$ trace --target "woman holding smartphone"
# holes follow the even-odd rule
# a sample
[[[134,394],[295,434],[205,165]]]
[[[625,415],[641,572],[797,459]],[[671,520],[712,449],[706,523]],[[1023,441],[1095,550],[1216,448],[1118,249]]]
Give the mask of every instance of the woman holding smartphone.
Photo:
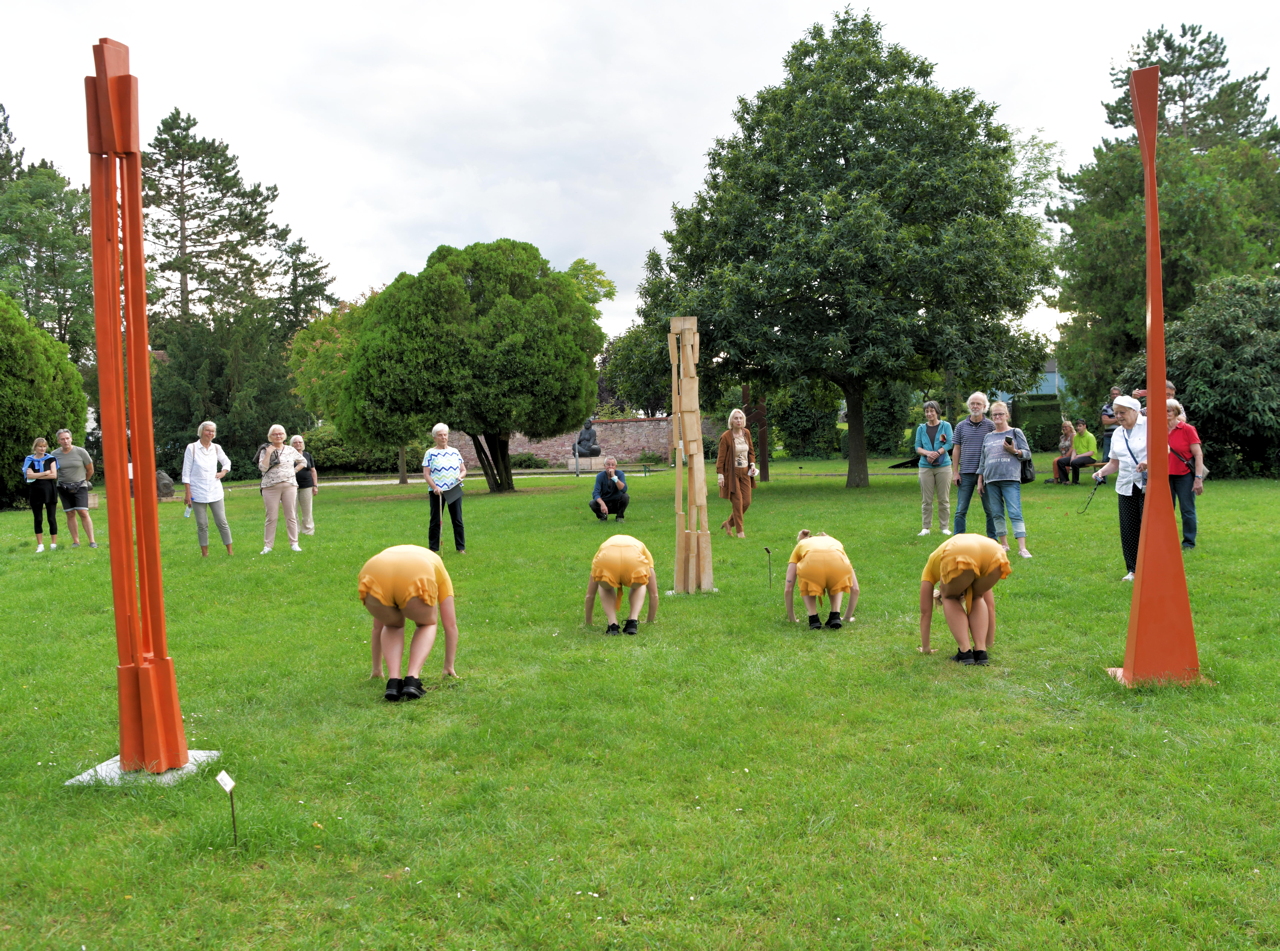
[[[997,401],[991,405],[991,416],[995,429],[984,437],[979,467],[978,490],[985,493],[994,522],[996,535],[1003,548],[1009,551],[1006,522],[1011,523],[1021,558],[1033,557],[1026,547],[1026,529],[1021,508],[1020,492],[1022,460],[1031,460],[1031,452],[1023,431],[1009,426],[1009,409],[1003,401]]]

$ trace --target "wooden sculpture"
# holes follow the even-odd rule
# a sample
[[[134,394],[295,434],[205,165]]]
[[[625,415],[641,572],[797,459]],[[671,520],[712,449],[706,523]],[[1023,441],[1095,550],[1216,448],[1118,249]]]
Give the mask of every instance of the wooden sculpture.
[[[1164,402],[1166,369],[1160,237],[1155,166],[1159,78],[1158,65],[1131,72],[1130,87],[1144,173],[1146,229],[1147,321],[1147,386],[1148,396],[1147,451],[1148,467],[1146,493],[1123,668],[1108,668],[1111,674],[1126,685],[1155,681],[1187,682],[1200,680],[1198,654],[1189,602],[1187,585],[1168,476],[1168,449]]]
[[[674,573],[674,592],[713,591],[713,580],[702,433],[697,372],[699,342],[695,317],[673,317],[668,338],[672,372],[672,416],[671,439],[676,465],[675,496],[676,528],[676,549]],[[687,510],[685,499],[686,484],[685,463],[687,458]]]
[[[96,341],[100,390],[99,418],[102,436],[110,537],[109,545],[117,643],[121,770],[160,772],[186,765],[189,759],[172,660],[168,657],[160,558],[146,298],[146,277],[142,230],[143,217],[136,77],[129,75],[128,47],[104,37],[94,48],[96,75],[85,78],[91,175],[92,239]],[[128,459],[135,460],[133,519],[131,526]],[[126,395],[125,353],[127,349],[128,399]]]

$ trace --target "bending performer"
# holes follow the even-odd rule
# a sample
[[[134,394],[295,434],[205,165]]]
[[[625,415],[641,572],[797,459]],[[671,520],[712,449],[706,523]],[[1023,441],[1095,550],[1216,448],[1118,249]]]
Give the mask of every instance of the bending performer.
[[[933,613],[934,585],[940,585],[938,593],[947,623],[957,643],[958,653],[951,659],[965,665],[986,665],[996,630],[996,615],[992,590],[997,582],[1012,574],[1007,554],[1000,542],[975,534],[959,534],[944,542],[929,557],[921,577],[920,596],[920,615],[921,653],[930,653],[930,627]]]
[[[390,676],[384,696],[390,702],[419,699],[425,693],[419,675],[436,639],[438,620],[443,623],[445,632],[444,677],[456,677],[454,665],[458,636],[452,582],[439,555],[419,546],[401,545],[388,548],[365,563],[359,574],[358,595],[374,619],[371,632],[372,678],[380,678],[384,659]],[[401,678],[405,620],[414,622],[416,628],[409,649],[408,674]]]
[[[841,543],[822,531],[814,535],[807,529],[799,531],[796,545],[788,564],[784,597],[789,622],[798,622],[794,609],[794,589],[798,579],[811,630],[819,630],[823,625],[819,618],[819,598],[826,593],[831,607],[826,623],[827,628],[838,629],[842,626],[840,608],[844,594],[848,592],[850,597],[842,619],[846,622],[850,620],[859,598],[860,591],[854,570]]]
[[[605,633],[611,635],[625,634],[634,635],[638,633],[638,619],[647,592],[649,596],[648,622],[652,623],[656,618],[659,596],[653,558],[645,545],[637,539],[628,535],[619,534],[611,537],[601,544],[593,559],[585,599],[585,624],[592,624],[594,604],[597,591],[608,622]],[[620,629],[616,619],[623,586],[629,588],[629,613],[624,627]]]

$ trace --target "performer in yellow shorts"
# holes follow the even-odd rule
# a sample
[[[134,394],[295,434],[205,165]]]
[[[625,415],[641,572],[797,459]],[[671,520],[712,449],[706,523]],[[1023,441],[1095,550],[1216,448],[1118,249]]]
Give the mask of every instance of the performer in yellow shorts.
[[[958,651],[952,660],[967,665],[987,665],[995,634],[996,616],[992,590],[996,583],[1012,574],[1004,547],[994,540],[978,534],[958,534],[942,543],[930,556],[922,574],[920,592],[920,613],[921,653],[931,653],[930,636],[935,584],[939,586],[938,593],[947,623],[957,643]]]
[[[818,630],[823,626],[819,618],[818,598],[826,593],[830,603],[830,611],[826,626],[837,630],[842,626],[840,608],[844,594],[848,592],[850,596],[843,620],[849,621],[856,606],[860,592],[855,573],[841,543],[824,532],[813,534],[808,529],[800,531],[788,565],[784,597],[789,621],[798,622],[794,609],[794,589],[798,581],[808,617],[810,630]]]
[[[633,635],[638,634],[638,619],[647,592],[649,596],[648,622],[653,622],[656,618],[658,602],[658,589],[653,558],[645,545],[633,536],[619,534],[611,537],[601,544],[593,559],[585,601],[585,623],[591,625],[597,591],[608,622],[605,634],[615,635],[623,633]],[[629,616],[622,630],[617,624],[617,612],[623,587],[629,587]]]
[[[437,636],[437,618],[444,623],[445,635],[444,676],[453,677],[458,634],[452,582],[439,555],[421,546],[401,545],[388,548],[368,560],[359,573],[358,596],[374,619],[370,641],[373,668],[371,678],[381,677],[384,658],[390,675],[384,696],[390,702],[419,699],[424,693],[419,675]],[[401,678],[401,664],[404,646],[404,627],[407,619],[416,627],[410,646],[407,677]]]

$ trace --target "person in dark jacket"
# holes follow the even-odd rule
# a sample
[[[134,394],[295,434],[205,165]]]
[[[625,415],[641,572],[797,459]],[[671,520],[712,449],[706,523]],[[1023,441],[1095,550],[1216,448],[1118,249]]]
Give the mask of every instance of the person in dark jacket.
[[[593,488],[593,494],[589,507],[600,521],[606,521],[609,514],[615,514],[615,521],[625,521],[625,512],[630,500],[627,493],[624,473],[617,469],[616,458],[607,456],[604,461],[605,469],[597,474]]]

